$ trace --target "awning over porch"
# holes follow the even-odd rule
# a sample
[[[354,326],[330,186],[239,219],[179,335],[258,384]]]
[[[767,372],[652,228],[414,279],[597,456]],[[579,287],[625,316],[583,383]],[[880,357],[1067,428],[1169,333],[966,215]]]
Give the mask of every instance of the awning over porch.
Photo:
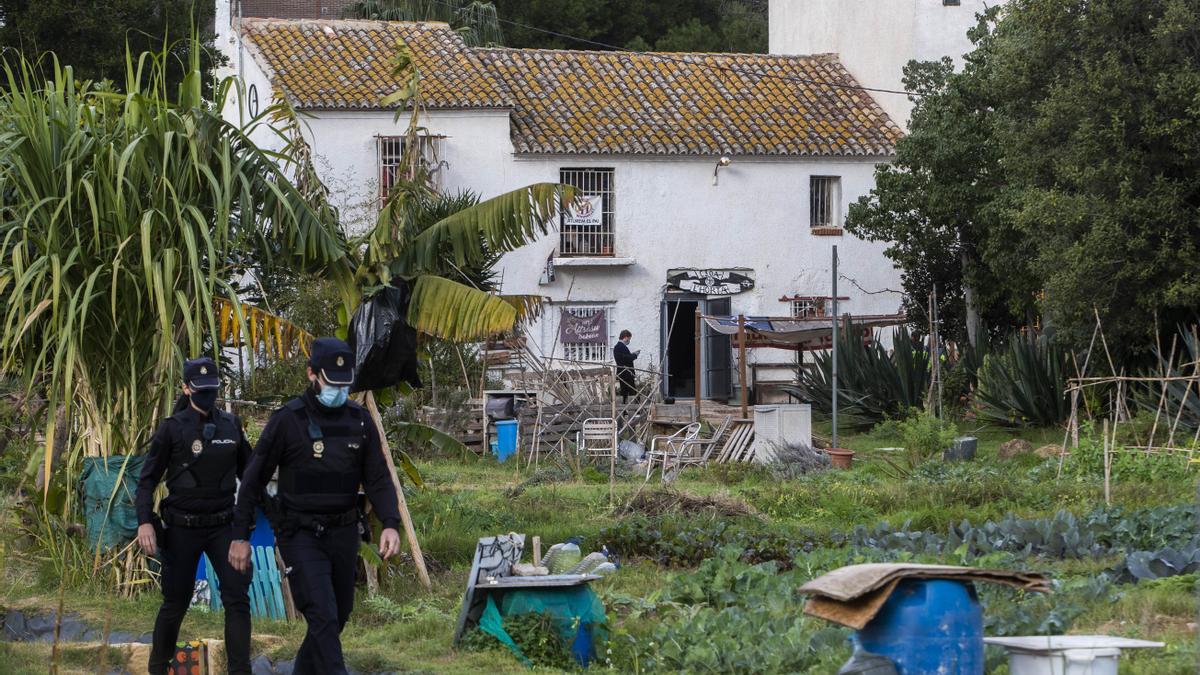
[[[832,318],[760,317],[747,316],[744,320],[747,337],[746,348],[768,347],[795,350],[823,350],[832,348]],[[875,329],[903,324],[907,320],[904,314],[889,315],[867,315],[846,317],[850,324],[861,331],[865,342],[872,340]],[[705,316],[704,321],[713,330],[722,334],[736,336],[739,330],[739,316]]]

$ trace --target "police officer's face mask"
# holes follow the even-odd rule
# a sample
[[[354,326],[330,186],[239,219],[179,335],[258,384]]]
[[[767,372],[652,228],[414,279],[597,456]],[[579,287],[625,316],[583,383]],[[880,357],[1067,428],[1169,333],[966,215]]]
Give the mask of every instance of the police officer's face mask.
[[[326,383],[319,383],[320,390],[318,396],[318,401],[324,406],[332,408],[339,407],[345,404],[348,398],[350,386],[336,386]]]
[[[205,411],[211,410],[214,406],[217,398],[217,389],[206,389],[202,390],[193,390],[190,395],[191,403],[196,407]]]

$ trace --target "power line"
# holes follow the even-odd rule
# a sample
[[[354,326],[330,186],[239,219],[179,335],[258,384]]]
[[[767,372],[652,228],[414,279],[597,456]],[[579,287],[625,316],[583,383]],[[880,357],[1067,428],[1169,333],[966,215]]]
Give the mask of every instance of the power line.
[[[920,97],[922,95],[904,91],[839,83],[813,79],[753,71],[729,66],[725,66],[694,61],[678,57],[666,52],[643,52],[535,26],[497,16],[497,22],[600,48],[606,51],[614,51],[645,56],[665,61],[671,61],[716,70],[726,71],[736,74],[762,78],[769,78],[811,85],[860,91]],[[430,0],[431,2],[453,9],[458,8],[442,0]]]

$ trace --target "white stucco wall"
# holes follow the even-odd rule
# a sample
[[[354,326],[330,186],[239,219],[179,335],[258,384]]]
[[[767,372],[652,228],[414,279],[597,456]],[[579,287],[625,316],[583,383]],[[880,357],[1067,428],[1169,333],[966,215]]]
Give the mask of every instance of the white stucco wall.
[[[554,283],[539,286],[546,260],[557,248],[557,236],[553,234],[504,257],[500,266],[505,293],[542,295],[562,303],[614,303],[615,329],[630,328],[644,353],[639,366],[659,365],[660,307],[668,268],[748,268],[754,270],[756,289],[732,297],[733,313],[781,316],[791,311],[783,295],[829,295],[831,246],[838,244],[843,274],[870,291],[899,288],[898,274],[882,255],[883,245],[860,241],[852,236],[813,236],[808,229],[810,175],[841,176],[839,213],[843,219],[849,203],[872,188],[875,160],[814,159],[758,160],[739,158],[720,172],[719,185],[712,186],[713,158],[638,159],[565,156],[527,158],[514,156],[505,111],[431,111],[421,121],[431,134],[442,135],[443,185],[447,190],[469,189],[486,198],[535,182],[557,182],[560,168],[614,168],[616,255],[636,261],[627,267],[574,269],[558,266]],[[307,121],[316,160],[351,226],[358,228],[371,218],[376,190],[376,135],[398,135],[404,129],[386,112],[319,112]],[[867,295],[843,278],[838,295],[852,297],[841,309],[854,314],[890,314],[899,308],[898,294]],[[529,332],[544,354],[563,355],[549,324],[538,324]],[[752,355],[754,361],[786,361],[792,357],[786,352],[759,350]]]
[[[975,25],[977,13],[1004,0],[962,0],[960,5],[945,6],[941,0],[769,0],[769,49],[771,53],[790,54],[836,53],[862,86],[902,91],[902,69],[911,60],[936,60],[949,55],[961,64],[961,57],[973,47],[967,37],[967,30]],[[877,101],[902,128],[906,128],[912,105],[903,94],[872,93]]]

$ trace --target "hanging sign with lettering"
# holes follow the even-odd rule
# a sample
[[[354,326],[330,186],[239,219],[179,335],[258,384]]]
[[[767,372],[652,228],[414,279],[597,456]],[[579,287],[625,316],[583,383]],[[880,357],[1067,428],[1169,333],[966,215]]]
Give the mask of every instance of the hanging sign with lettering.
[[[562,310],[560,315],[559,334],[559,342],[565,344],[606,344],[608,340],[606,314],[605,310],[599,310],[590,316],[580,317],[570,313],[566,310]]]
[[[754,279],[739,271],[728,269],[691,269],[689,270],[672,270],[668,272],[667,284],[682,291],[705,295],[731,295],[747,291],[753,288],[755,284]]]

